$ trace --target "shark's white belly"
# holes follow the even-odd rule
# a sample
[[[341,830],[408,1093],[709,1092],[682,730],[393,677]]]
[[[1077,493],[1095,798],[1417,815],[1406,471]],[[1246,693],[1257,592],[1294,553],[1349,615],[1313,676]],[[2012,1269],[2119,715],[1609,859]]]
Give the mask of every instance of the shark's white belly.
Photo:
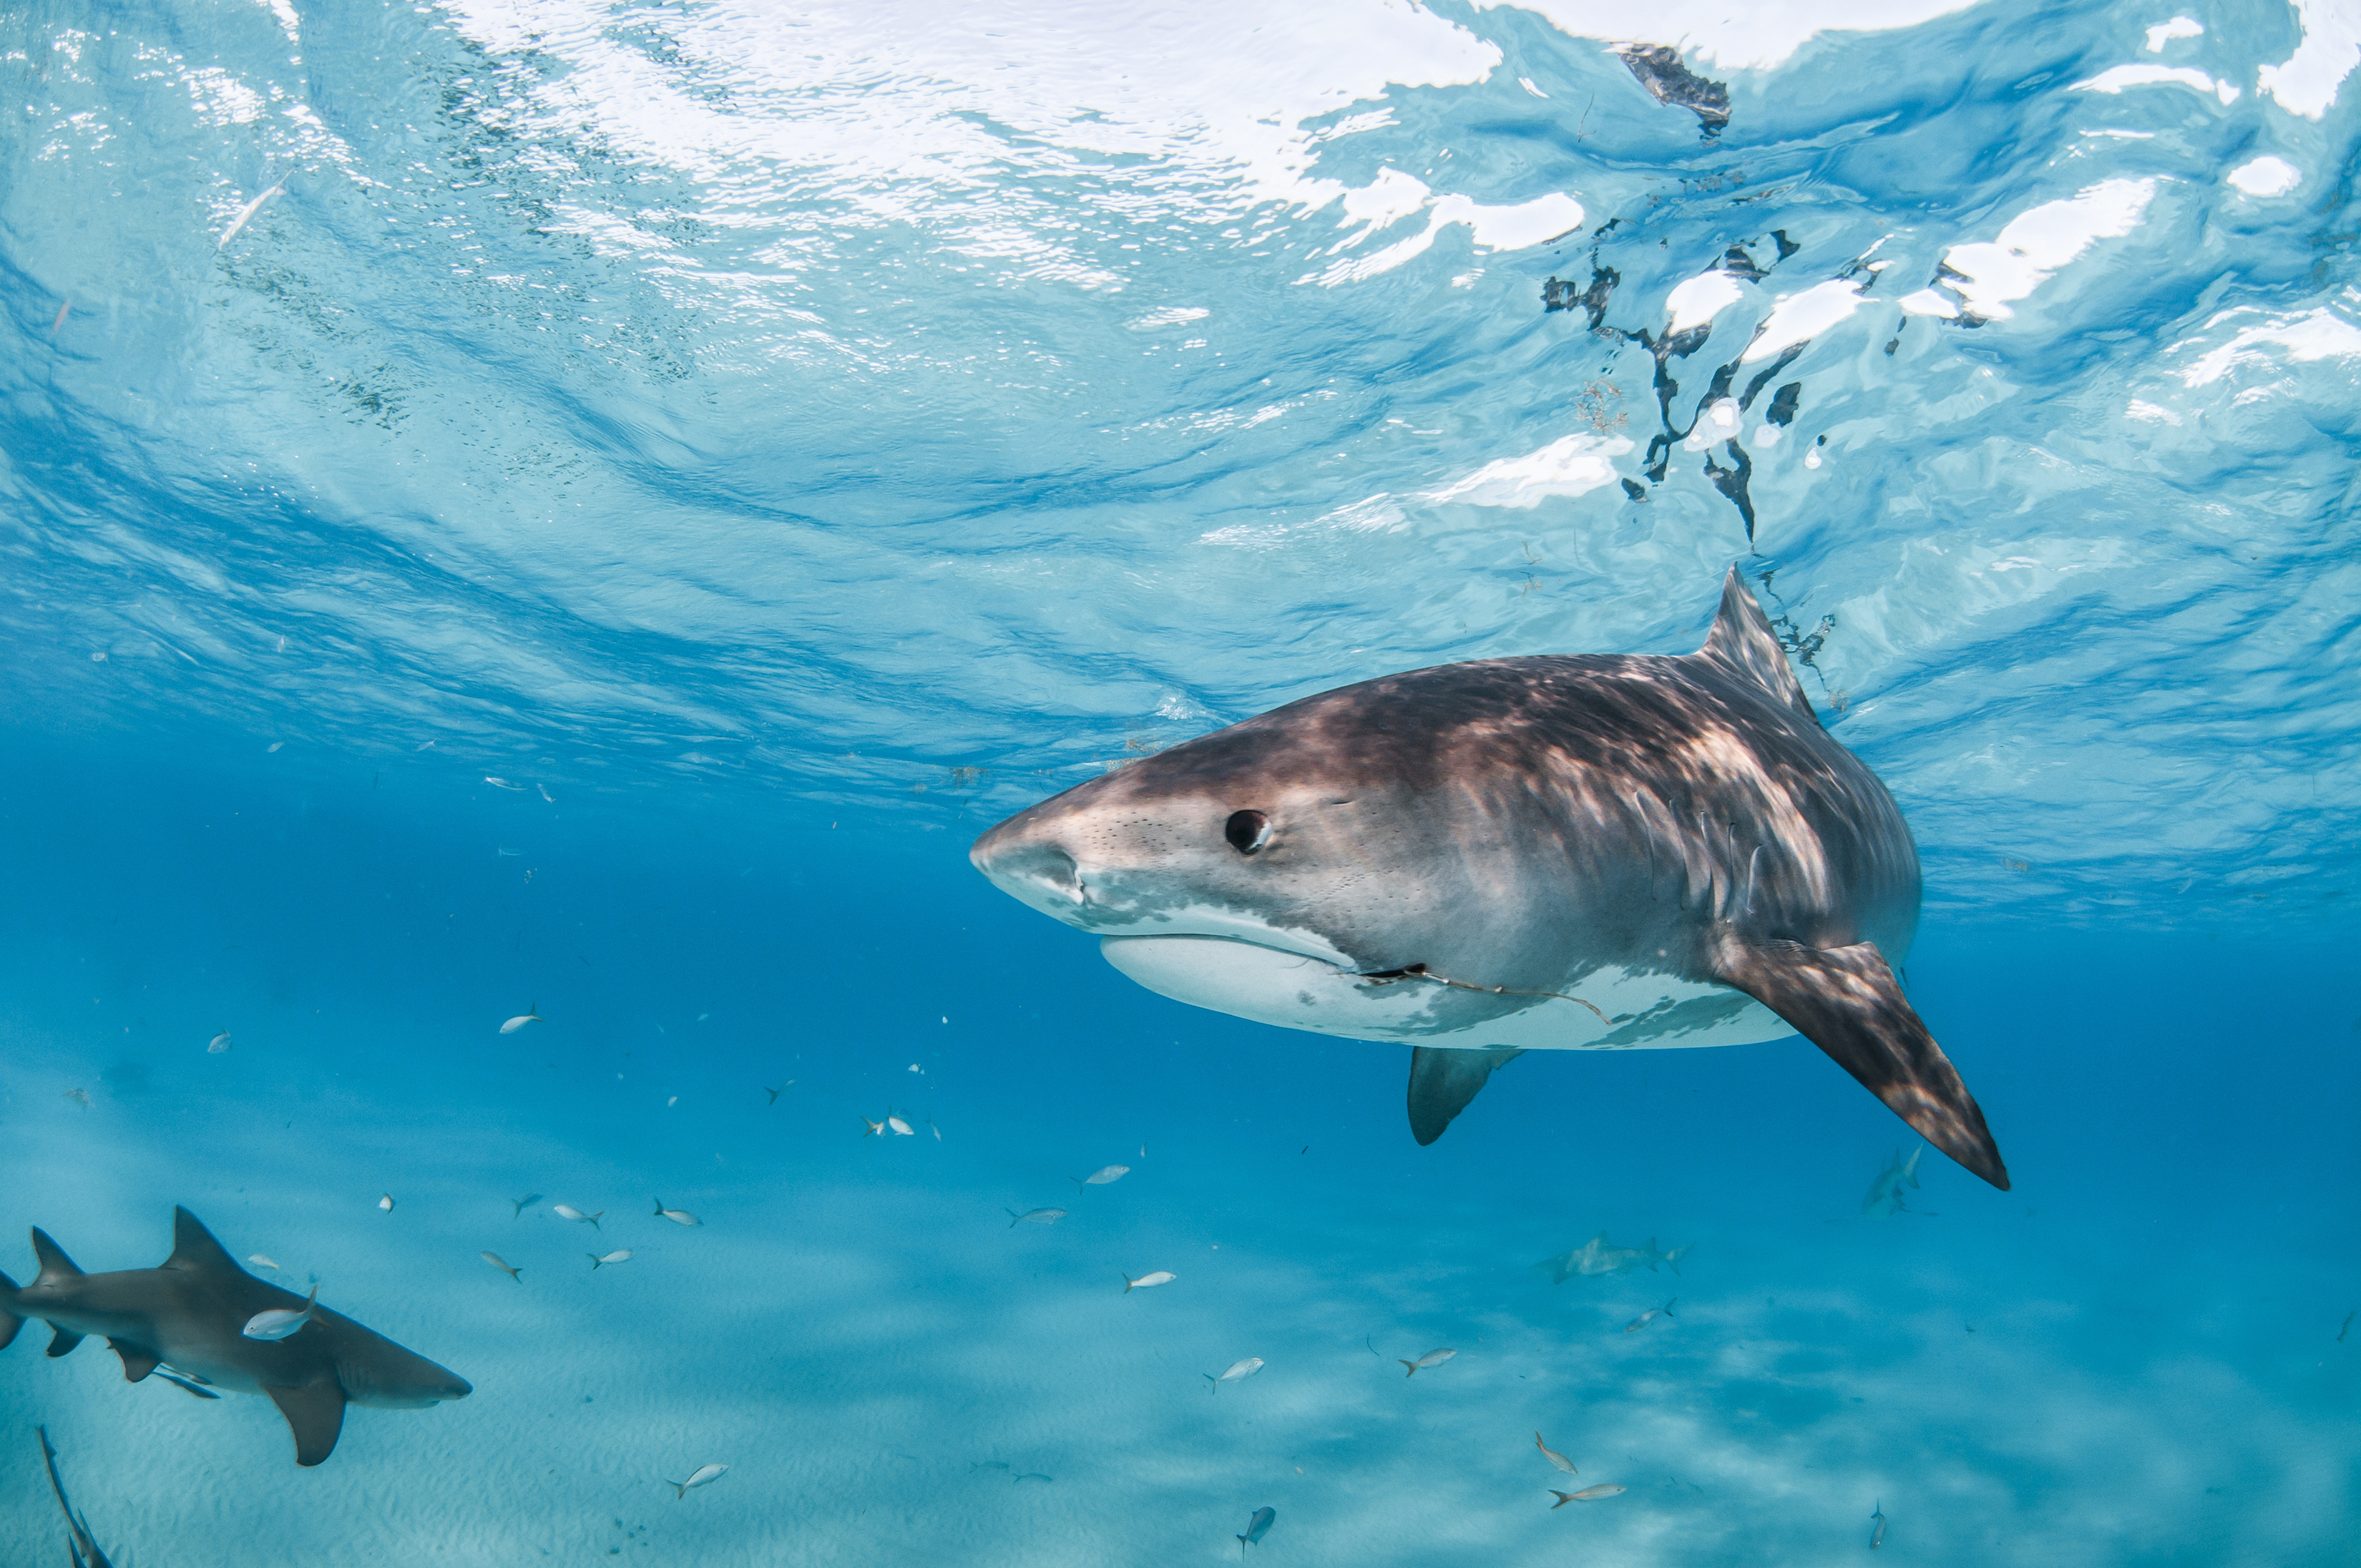
[[[1543,997],[1512,1014],[1470,1026],[1453,1026],[1438,1010],[1451,990],[1436,979],[1407,978],[1378,985],[1327,960],[1224,937],[1103,937],[1102,953],[1114,967],[1148,989],[1187,1003],[1284,1027],[1361,1039],[1403,1042],[1433,1047],[1560,1049],[1659,1048],[1736,1045],[1783,1037],[1794,1030],[1758,1002],[1729,988],[1609,967],[1592,973],[1565,997]]]

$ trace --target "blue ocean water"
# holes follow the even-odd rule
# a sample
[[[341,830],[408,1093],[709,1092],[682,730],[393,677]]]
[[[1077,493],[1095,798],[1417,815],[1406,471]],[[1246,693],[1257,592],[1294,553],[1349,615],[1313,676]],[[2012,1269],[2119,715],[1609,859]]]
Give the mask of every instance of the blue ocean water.
[[[2359,826],[2355,14],[2341,5],[814,5],[224,3],[24,5],[0,16],[0,1221],[45,1229],[87,1270],[159,1264],[184,1203],[238,1256],[464,1376],[475,1392],[423,1411],[354,1409],[328,1462],[304,1470],[268,1401],[130,1383],[101,1344],[47,1359],[38,1322],[0,1355],[0,1542],[50,1563],[66,1536],[32,1427],[115,1563],[2349,1563],[2361,1527],[2354,916]],[[1404,1049],[1261,1026],[1151,995],[967,866],[973,836],[1056,790],[1305,694],[1451,659],[1695,649],[1731,563],[1754,585],[1821,717],[1894,791],[1927,872],[1910,992],[1987,1112],[2015,1182],[1999,1194],[1930,1153],[1900,1213],[1862,1199],[1910,1132],[1807,1044],[1523,1057],[1427,1149],[1404,1124]],[[1600,1234],[1681,1264],[1553,1285],[1531,1266]],[[1554,1509],[1537,1434],[1613,1495]]]

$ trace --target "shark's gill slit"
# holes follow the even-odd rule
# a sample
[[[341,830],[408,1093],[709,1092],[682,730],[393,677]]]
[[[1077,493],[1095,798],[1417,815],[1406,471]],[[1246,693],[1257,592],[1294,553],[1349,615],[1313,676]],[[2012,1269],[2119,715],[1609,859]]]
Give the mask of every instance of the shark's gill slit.
[[[1611,1024],[1611,1020],[1596,1005],[1577,996],[1543,990],[1526,990],[1496,986],[1487,986],[1434,974],[1422,962],[1394,970],[1354,973],[1352,977],[1382,985],[1407,981],[1425,981],[1454,988],[1497,995],[1545,997],[1574,1002],[1593,1012],[1603,1024]]]

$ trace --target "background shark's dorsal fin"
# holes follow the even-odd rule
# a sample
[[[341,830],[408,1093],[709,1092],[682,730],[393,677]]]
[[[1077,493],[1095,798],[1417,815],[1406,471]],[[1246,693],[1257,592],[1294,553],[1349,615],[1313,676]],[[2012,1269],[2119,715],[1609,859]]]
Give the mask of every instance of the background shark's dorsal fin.
[[[183,1207],[175,1207],[175,1245],[171,1255],[161,1266],[193,1273],[245,1273],[193,1214]]]
[[[37,1227],[31,1230],[31,1241],[40,1267],[34,1282],[35,1286],[82,1277],[83,1273],[45,1232]]]
[[[1791,668],[1777,636],[1735,565],[1727,574],[1723,596],[1712,628],[1698,656],[1715,659],[1751,677],[1781,701],[1817,721],[1817,716]]]

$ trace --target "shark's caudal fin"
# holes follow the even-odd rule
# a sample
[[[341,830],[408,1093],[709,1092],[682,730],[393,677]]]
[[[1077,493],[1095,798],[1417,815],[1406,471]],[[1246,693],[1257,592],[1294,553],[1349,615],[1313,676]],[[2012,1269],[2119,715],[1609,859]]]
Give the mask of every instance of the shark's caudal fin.
[[[1501,1047],[1467,1049],[1414,1047],[1408,1089],[1408,1111],[1415,1140],[1422,1146],[1432,1145],[1481,1089],[1492,1072],[1522,1053],[1521,1049]]]
[[[1768,620],[1733,565],[1727,575],[1720,606],[1707,641],[1697,656],[1714,659],[1752,677],[1779,700],[1817,723],[1817,717]]]
[[[1981,1111],[1954,1068],[1901,992],[1891,970],[1872,942],[1820,950],[1789,941],[1748,945],[1730,940],[1717,957],[1718,979],[1760,1001],[1855,1077],[1936,1147],[2001,1190],[2009,1190],[2009,1178]]]
[[[5,1274],[0,1274],[0,1348],[5,1348],[14,1341],[25,1320],[12,1311],[7,1304],[13,1300],[17,1289],[13,1280]]]
[[[322,1464],[332,1453],[339,1437],[346,1401],[341,1387],[335,1381],[297,1388],[269,1387],[265,1389],[288,1421],[296,1442],[298,1465],[308,1467]]]

